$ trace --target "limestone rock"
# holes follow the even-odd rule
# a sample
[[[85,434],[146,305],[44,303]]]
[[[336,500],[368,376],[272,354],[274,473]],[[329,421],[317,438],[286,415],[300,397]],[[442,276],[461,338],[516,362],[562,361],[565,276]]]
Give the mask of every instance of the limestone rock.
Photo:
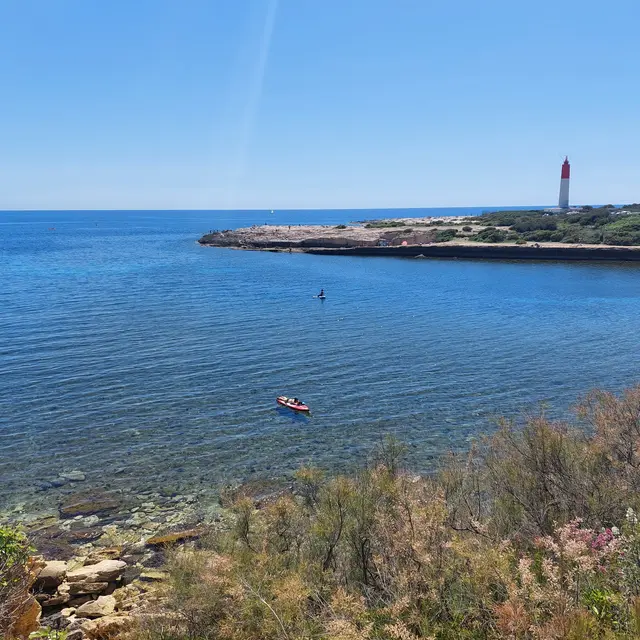
[[[69,624],[67,628],[68,631],[73,631],[79,629],[81,629],[83,625],[89,622],[89,618],[78,618],[74,615],[69,621]]]
[[[110,615],[108,616],[88,621],[82,625],[82,629],[89,640],[108,640],[117,638],[132,625],[132,621],[130,617],[121,615]]]
[[[67,603],[70,599],[70,595],[67,593],[60,593],[50,594],[42,593],[36,595],[36,598],[41,605],[42,608],[50,608],[59,606]]]
[[[69,600],[68,605],[72,607],[77,608],[88,602],[93,600],[92,595],[81,595],[73,598]]]
[[[126,566],[125,562],[118,560],[104,560],[95,564],[82,567],[67,573],[67,581],[70,583],[79,582],[90,583],[115,581],[121,576]]]
[[[62,583],[66,574],[67,568],[67,563],[63,561],[48,561],[37,575],[35,586],[36,589],[51,589],[56,587]]]
[[[38,631],[41,612],[41,606],[34,597],[31,597],[21,609],[9,631],[9,637],[18,640],[26,640],[31,632]]]
[[[123,550],[122,547],[110,547],[106,548],[102,548],[92,551],[87,560],[87,564],[94,564],[103,560],[117,560],[121,559],[122,554]]]
[[[73,517],[79,515],[85,516],[112,511],[118,508],[120,503],[113,494],[102,492],[88,492],[73,495],[68,497],[59,507],[60,514],[64,517]]]
[[[168,576],[166,572],[155,570],[150,569],[142,572],[139,577],[139,580],[145,582],[153,582],[166,580]]]
[[[69,588],[69,593],[74,596],[79,595],[94,594],[103,593],[109,586],[109,582],[73,582],[68,584]]]
[[[98,618],[111,615],[115,611],[116,599],[111,595],[106,596],[100,596],[95,600],[87,602],[79,607],[76,614],[89,618]]]
[[[154,536],[148,539],[146,543],[148,547],[161,547],[190,540],[198,539],[202,535],[203,530],[199,528],[192,529],[170,533],[163,535]]]

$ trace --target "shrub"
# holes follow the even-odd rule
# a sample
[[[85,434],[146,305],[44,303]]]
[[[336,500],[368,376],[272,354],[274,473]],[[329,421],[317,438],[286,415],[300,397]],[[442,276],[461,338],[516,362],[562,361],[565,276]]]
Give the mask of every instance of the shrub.
[[[183,549],[169,555],[169,580],[160,595],[158,610],[143,616],[136,637],[140,640],[279,640],[320,637],[330,640],[412,640],[416,638],[558,638],[631,638],[640,633],[640,525],[636,514],[640,493],[640,385],[619,396],[597,391],[588,395],[576,409],[583,428],[549,420],[542,414],[527,418],[522,425],[503,420],[496,431],[465,456],[451,455],[436,478],[413,477],[402,470],[403,448],[394,440],[385,440],[369,465],[351,475],[326,478],[319,470],[307,467],[297,472],[293,491],[260,508],[245,497],[234,506],[236,526],[218,534],[211,549]]]
[[[438,230],[435,235],[435,242],[446,242],[451,240],[457,236],[457,229],[445,229],[443,230]]]
[[[467,225],[462,227],[462,231],[467,232],[472,232],[473,230],[474,229],[470,226]]]
[[[538,230],[549,230],[553,231],[557,229],[557,225],[554,219],[550,216],[529,216],[529,217],[517,219],[512,226],[513,230],[519,233]]]
[[[341,229],[342,230],[347,228],[347,226],[343,224],[339,224],[341,225],[337,225],[333,228],[337,229]]]
[[[9,637],[9,631],[16,618],[29,599],[30,578],[28,564],[30,549],[26,537],[21,533],[13,529],[0,526],[0,637]]]
[[[497,229],[494,227],[487,227],[481,231],[471,238],[472,240],[480,242],[498,243],[506,241],[507,236],[507,232]]]

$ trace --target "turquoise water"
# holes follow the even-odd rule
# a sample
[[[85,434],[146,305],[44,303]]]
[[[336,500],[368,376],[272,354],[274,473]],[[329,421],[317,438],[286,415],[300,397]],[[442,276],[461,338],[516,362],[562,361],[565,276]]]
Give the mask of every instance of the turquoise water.
[[[219,483],[284,476],[308,460],[331,469],[343,469],[360,460],[383,435],[391,432],[410,444],[410,462],[417,471],[429,471],[442,451],[465,448],[480,433],[491,429],[496,414],[513,414],[545,401],[554,415],[565,415],[577,396],[598,385],[616,391],[639,379],[640,266],[634,264],[536,263],[343,257],[247,252],[199,247],[196,240],[204,231],[270,222],[335,224],[386,215],[390,212],[319,211],[302,213],[140,212],[0,212],[0,510],[21,500],[30,509],[51,507],[69,487],[50,487],[60,473],[78,469],[87,476],[83,486],[141,491],[160,488],[186,492],[214,493]],[[310,418],[276,407],[275,397],[282,393],[301,397],[313,408]],[[460,214],[458,210],[404,211],[397,215]],[[312,298],[323,286],[328,296],[325,302]]]

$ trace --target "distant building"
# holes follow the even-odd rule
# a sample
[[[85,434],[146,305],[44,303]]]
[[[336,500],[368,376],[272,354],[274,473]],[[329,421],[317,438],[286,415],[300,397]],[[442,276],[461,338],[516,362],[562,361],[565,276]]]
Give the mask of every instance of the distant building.
[[[559,197],[558,207],[561,209],[569,209],[569,197],[570,175],[570,165],[567,157],[566,157],[561,169],[561,177]]]

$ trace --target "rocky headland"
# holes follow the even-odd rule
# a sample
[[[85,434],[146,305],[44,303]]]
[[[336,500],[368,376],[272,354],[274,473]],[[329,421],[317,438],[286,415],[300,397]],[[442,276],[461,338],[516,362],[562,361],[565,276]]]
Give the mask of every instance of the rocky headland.
[[[496,222],[489,218],[456,216],[450,217],[399,218],[367,221],[345,225],[260,225],[232,230],[212,231],[199,238],[199,243],[204,246],[279,252],[302,252],[329,255],[364,255],[418,257],[491,259],[640,261],[640,246],[630,242],[628,236],[610,234],[608,241],[603,231],[599,235],[588,225],[566,223],[564,232],[535,229],[531,231],[519,233],[513,229],[518,227],[506,216]],[[557,225],[554,216],[542,215],[538,212],[519,212],[528,225]],[[630,213],[617,219],[613,224],[640,222],[640,214]],[[621,244],[614,244],[617,237]],[[573,226],[581,227],[575,232]]]

